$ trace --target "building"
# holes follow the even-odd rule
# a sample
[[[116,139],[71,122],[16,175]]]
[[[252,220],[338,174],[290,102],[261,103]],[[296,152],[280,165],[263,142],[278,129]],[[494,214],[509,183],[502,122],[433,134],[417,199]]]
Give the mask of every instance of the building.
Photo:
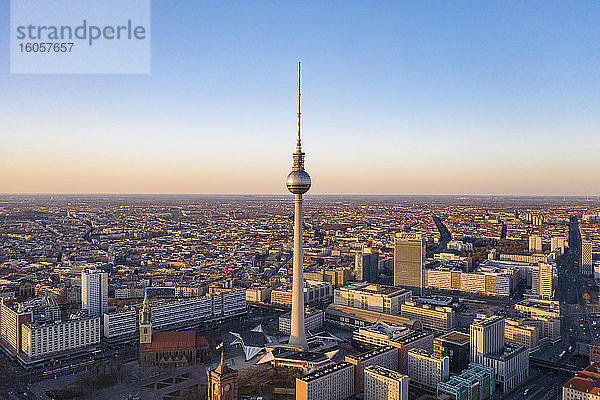
[[[156,300],[151,302],[152,314],[152,322],[153,330],[160,331],[185,328],[213,321],[221,320],[238,316],[247,313],[245,291],[240,289],[230,289],[216,294],[201,297],[185,298],[173,300]],[[104,314],[104,336],[110,340],[117,340],[134,336],[137,331],[137,320],[136,313],[116,311]],[[131,326],[136,326],[136,330],[132,335]]]
[[[412,291],[416,295],[422,295],[424,283],[424,273],[425,243],[422,234],[401,233],[396,235],[395,239],[394,254],[394,286],[399,286],[404,287]]]
[[[286,185],[288,189],[294,196],[294,205],[295,209],[293,234],[294,240],[293,263],[292,295],[291,304],[291,332],[288,344],[303,348],[307,348],[307,343],[305,330],[304,315],[305,298],[303,294],[304,283],[303,274],[303,227],[304,223],[302,206],[303,200],[302,195],[306,193],[310,188],[311,184],[311,179],[308,173],[304,169],[304,161],[305,153],[302,152],[301,141],[301,122],[300,101],[301,97],[300,72],[300,62],[298,65],[298,120],[297,143],[296,151],[293,155],[293,167],[286,180]]]
[[[510,319],[505,319],[505,341],[513,344],[531,349],[537,348],[540,337],[540,329],[542,322],[538,321],[516,320]],[[539,326],[535,323],[539,322]]]
[[[137,312],[135,308],[131,308],[124,310],[117,311],[110,313],[105,313],[103,316],[103,336],[107,339],[114,341],[123,340],[128,340],[137,334],[137,318],[136,316]]]
[[[376,365],[395,371],[399,364],[398,358],[399,353],[397,348],[389,346],[381,347],[356,356],[354,355],[347,355],[344,360],[354,366],[354,396],[358,396],[363,390],[364,381],[363,383],[364,370],[367,366]]]
[[[585,275],[592,275],[593,271],[593,242],[585,240],[583,240],[581,247],[581,273]]]
[[[332,284],[328,282],[307,280],[304,281],[303,298],[304,299],[303,304],[307,305],[312,304],[316,304],[330,300],[333,294]],[[292,307],[293,292],[291,288],[284,289],[276,289],[271,291],[271,303],[288,307]]]
[[[264,302],[270,298],[271,290],[273,289],[266,287],[253,287],[246,289],[246,302]]]
[[[530,236],[529,237],[529,252],[532,254],[542,253],[542,238],[538,235],[532,235]]]
[[[0,339],[3,346],[10,353],[14,355],[20,351],[22,338],[22,328],[24,324],[29,323],[33,321],[33,310],[25,307],[21,304],[8,299],[2,299],[0,302]]]
[[[197,363],[200,360],[204,359],[204,355],[208,348],[208,344],[205,337],[197,336],[196,332],[192,330],[161,332],[153,332],[152,325],[152,314],[150,304],[146,294],[140,314],[140,328],[139,365],[146,366],[155,366],[168,367],[185,366]]]
[[[221,355],[221,360],[218,366],[213,369],[207,369],[208,383],[208,400],[236,400],[238,397],[238,372],[227,365],[224,361],[223,351]]]
[[[485,267],[481,266],[478,270],[471,272],[465,272],[457,268],[441,267],[425,270],[425,288],[443,291],[451,291],[478,294],[501,297],[507,297],[513,292],[515,270],[510,268]]]
[[[401,316],[405,318],[421,321],[422,325],[426,328],[447,331],[452,330],[455,326],[455,315],[454,310],[450,307],[434,307],[424,304],[419,304],[412,302],[406,302],[401,305]]]
[[[412,299],[412,293],[410,290],[398,288],[391,286],[379,285],[375,284],[355,283],[335,290],[334,301],[334,305],[339,305],[346,306],[395,315],[400,315],[400,305]]]
[[[353,396],[354,392],[354,366],[347,362],[342,362],[327,367],[311,373],[300,378],[296,378],[295,400],[344,400]]]
[[[505,322],[504,318],[497,316],[488,317],[482,316],[478,316],[470,327],[470,337],[471,345],[470,358],[472,362],[493,368],[495,373],[495,382],[501,387],[503,392],[508,392],[528,378],[529,372],[529,355],[527,348],[510,344],[506,346],[504,342]]]
[[[515,304],[514,309],[521,315],[528,318],[536,318],[540,317],[560,319],[560,305],[558,301],[538,299],[525,299]]]
[[[532,294],[545,299],[552,299],[554,295],[554,290],[557,274],[555,265],[546,263],[539,263],[532,267]]]
[[[562,390],[562,400],[597,400],[600,396],[600,362],[593,362],[586,368],[581,371],[577,372],[575,376],[564,384]]]
[[[361,252],[355,255],[355,276],[357,281],[369,282],[373,282],[377,280],[379,275],[378,267],[379,265],[379,253],[376,251],[374,251],[370,248],[363,248]]]
[[[568,239],[566,237],[562,236],[558,236],[556,237],[552,237],[551,240],[551,252],[556,252],[554,251],[559,250],[559,255],[561,255],[565,254]]]
[[[395,315],[346,306],[331,304],[325,309],[325,320],[334,323],[344,326],[355,327],[364,327],[375,323],[380,322],[398,325],[405,325],[413,327],[416,329],[421,329],[422,324],[418,321],[408,319]]]
[[[440,356],[449,356],[449,369],[452,374],[457,374],[468,367],[469,361],[470,335],[456,331],[452,331],[442,336],[438,337],[433,340],[433,345],[434,353]]]
[[[502,352],[504,345],[504,338],[505,322],[504,318],[498,316],[494,316],[487,318],[479,314],[470,327],[470,361],[476,363],[480,364],[484,355]]]
[[[592,364],[600,361],[600,343],[598,342],[594,342],[589,344],[589,360],[590,364]]]
[[[364,368],[364,391],[363,395],[365,400],[408,400],[408,391],[409,377],[392,370],[380,366],[372,365]]]
[[[64,321],[55,321],[47,323],[29,322],[22,325],[22,330],[21,334],[22,340],[20,349],[28,358],[27,362],[51,357],[57,353],[70,352],[80,349],[86,348],[100,343],[100,317],[94,316],[78,316]]]
[[[108,305],[108,273],[100,270],[87,270],[83,269],[81,273],[81,297],[82,309],[87,311],[88,315],[99,316],[101,317],[107,311]]]
[[[494,369],[478,364],[471,363],[468,367],[461,372],[460,375],[450,377],[448,381],[438,383],[437,388],[437,395],[445,394],[450,395],[452,400],[487,400],[493,398],[494,390]]]
[[[305,330],[315,332],[322,329],[324,320],[324,311],[317,309],[305,309]],[[291,312],[284,314],[279,317],[279,332],[285,335],[289,335],[291,331],[290,327],[291,321]]]
[[[446,381],[449,376],[449,357],[435,354],[431,354],[425,350],[421,349],[411,349],[408,353],[408,375],[413,383],[417,383],[426,387],[432,388],[436,388],[438,383]]]

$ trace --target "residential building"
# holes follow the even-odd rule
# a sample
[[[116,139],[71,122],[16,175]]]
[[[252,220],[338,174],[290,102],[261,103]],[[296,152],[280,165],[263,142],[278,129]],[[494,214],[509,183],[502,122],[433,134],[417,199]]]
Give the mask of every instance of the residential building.
[[[347,362],[341,362],[316,371],[302,377],[296,379],[295,400],[344,400],[353,396],[355,384],[354,380],[355,376],[354,369],[354,365]]]
[[[101,317],[107,310],[108,306],[108,273],[100,270],[87,270],[83,269],[81,273],[81,295],[82,309],[87,311],[88,315]]]
[[[324,311],[317,309],[305,309],[305,315],[304,322],[306,331],[316,332],[322,329],[324,320]],[[279,332],[285,335],[289,335],[291,331],[291,312],[289,312],[284,314],[279,317]]]
[[[399,353],[397,348],[389,346],[384,346],[359,355],[347,355],[344,360],[354,366],[354,396],[358,396],[363,390],[363,384],[364,368],[370,365],[376,365],[395,371],[398,366],[398,357]]]

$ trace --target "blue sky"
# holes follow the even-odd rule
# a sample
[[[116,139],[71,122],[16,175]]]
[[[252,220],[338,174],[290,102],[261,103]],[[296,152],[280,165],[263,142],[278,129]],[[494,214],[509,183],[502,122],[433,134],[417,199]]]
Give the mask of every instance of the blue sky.
[[[313,179],[312,193],[569,194],[598,194],[600,117],[600,2],[447,2],[242,2],[152,1],[152,73],[147,75],[11,75],[9,71],[9,1],[0,0],[0,135],[0,192],[285,193],[284,178],[290,168],[295,132],[296,61],[303,61],[303,131],[308,170]]]

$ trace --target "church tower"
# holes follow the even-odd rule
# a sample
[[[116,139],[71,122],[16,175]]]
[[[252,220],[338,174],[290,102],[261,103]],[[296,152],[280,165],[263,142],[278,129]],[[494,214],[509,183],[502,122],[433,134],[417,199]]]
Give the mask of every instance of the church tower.
[[[238,386],[237,380],[238,376],[238,371],[231,368],[224,362],[224,350],[222,350],[221,358],[221,362],[216,368],[207,370],[208,380],[208,400],[237,400]]]
[[[149,303],[146,292],[144,299],[142,307],[140,314],[140,344],[148,343],[152,343],[152,333],[151,312]]]

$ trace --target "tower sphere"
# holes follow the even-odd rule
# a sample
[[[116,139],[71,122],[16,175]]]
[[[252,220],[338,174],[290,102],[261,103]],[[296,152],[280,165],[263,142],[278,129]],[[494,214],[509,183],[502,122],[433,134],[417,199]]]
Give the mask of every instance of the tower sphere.
[[[302,170],[293,170],[287,177],[286,181],[286,185],[289,191],[294,194],[304,194],[310,189],[311,185],[311,179],[309,175],[306,171]]]

